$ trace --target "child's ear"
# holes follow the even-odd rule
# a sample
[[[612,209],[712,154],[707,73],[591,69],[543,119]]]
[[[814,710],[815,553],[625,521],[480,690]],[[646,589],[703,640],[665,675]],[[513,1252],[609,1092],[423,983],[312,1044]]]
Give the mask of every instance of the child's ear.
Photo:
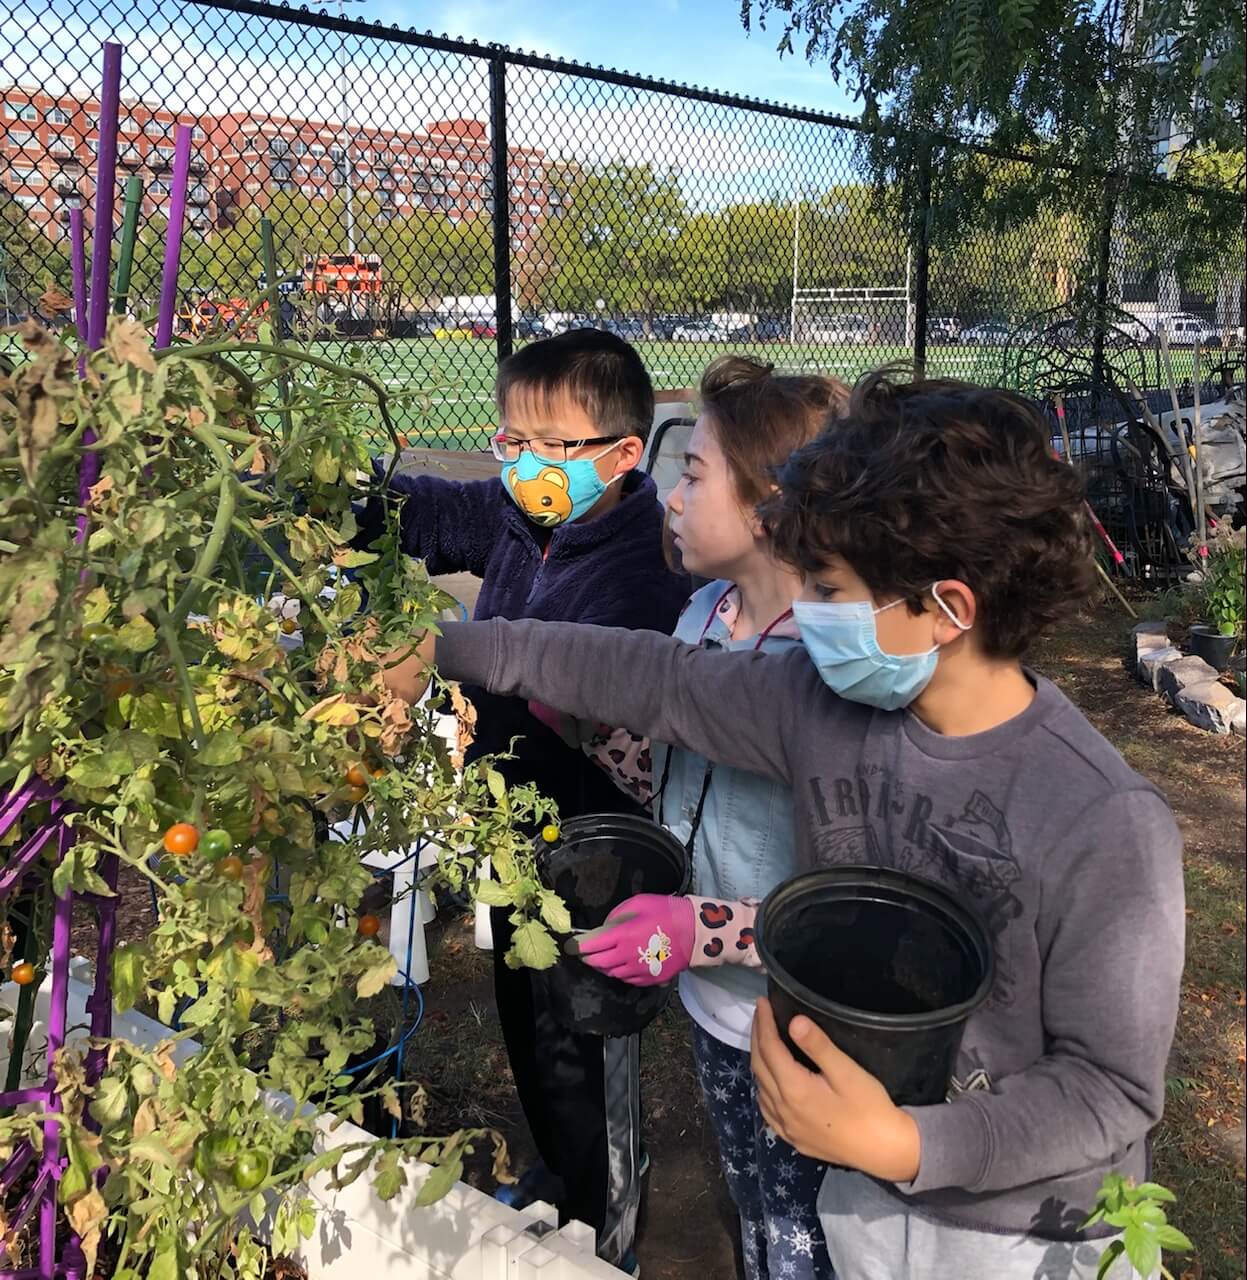
[[[617,464],[615,474],[634,469],[640,464],[645,452],[645,442],[638,436],[628,436],[621,440],[618,445]]]

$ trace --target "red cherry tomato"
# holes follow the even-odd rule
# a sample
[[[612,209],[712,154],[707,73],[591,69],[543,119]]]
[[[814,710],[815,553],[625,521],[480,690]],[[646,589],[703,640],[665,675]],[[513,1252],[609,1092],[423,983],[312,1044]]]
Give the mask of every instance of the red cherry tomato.
[[[175,824],[166,830],[163,840],[164,848],[168,853],[181,857],[187,856],[195,851],[199,843],[199,833],[197,828],[189,823],[182,822]]]
[[[20,986],[30,985],[35,979],[35,970],[33,965],[27,962],[22,962],[14,966],[11,972],[11,978],[14,983]]]
[[[357,924],[357,931],[360,936],[366,939],[376,938],[382,924],[376,915],[367,914],[359,917]]]

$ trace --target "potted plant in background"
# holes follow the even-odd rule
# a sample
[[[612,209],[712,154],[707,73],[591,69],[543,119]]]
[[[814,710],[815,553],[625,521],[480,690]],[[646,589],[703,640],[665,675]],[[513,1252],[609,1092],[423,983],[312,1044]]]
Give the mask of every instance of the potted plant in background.
[[[1202,658],[1218,671],[1225,671],[1243,636],[1247,617],[1247,592],[1244,581],[1247,565],[1244,529],[1234,530],[1227,520],[1216,524],[1202,567],[1202,579],[1199,585],[1203,613],[1207,621],[1192,625],[1189,635],[1192,652]]]

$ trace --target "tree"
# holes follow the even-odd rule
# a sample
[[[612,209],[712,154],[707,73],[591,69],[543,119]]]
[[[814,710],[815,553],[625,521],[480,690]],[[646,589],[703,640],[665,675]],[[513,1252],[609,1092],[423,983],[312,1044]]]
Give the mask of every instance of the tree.
[[[46,237],[8,190],[0,189],[0,309],[19,315],[37,307],[40,294],[53,283],[64,293],[69,293],[69,264],[65,253]]]
[[[867,130],[860,143],[877,187],[891,187],[912,222],[927,205],[925,185],[931,182],[935,242],[956,240],[966,226],[1024,222],[1041,203],[1076,212],[1089,228],[1146,206],[1155,171],[1156,122],[1170,122],[1173,178],[1198,176],[1193,159],[1209,147],[1240,156],[1231,199],[1206,199],[1204,217],[1223,229],[1242,222],[1243,171],[1244,21],[1240,0],[930,0],[921,4],[896,4],[891,0],[742,0],[742,22],[779,20],[781,53],[800,47],[810,62],[827,61],[834,77],[860,100]],[[1034,160],[990,182],[964,140]]]

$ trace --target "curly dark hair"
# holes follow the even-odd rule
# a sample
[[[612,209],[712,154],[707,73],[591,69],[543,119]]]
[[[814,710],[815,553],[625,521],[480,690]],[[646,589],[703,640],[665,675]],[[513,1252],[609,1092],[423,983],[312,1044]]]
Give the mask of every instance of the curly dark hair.
[[[833,554],[841,556],[879,598],[902,597],[915,614],[923,607],[932,581],[957,578],[973,590],[980,610],[975,630],[988,656],[1018,657],[1039,632],[1078,605],[1093,584],[1094,565],[1081,481],[1073,469],[1052,456],[1049,426],[1032,403],[1013,393],[950,380],[901,382],[888,370],[866,376],[854,388],[846,417],[817,439],[796,452],[778,472],[779,492],[761,510],[777,556],[806,573],[818,572]]]

